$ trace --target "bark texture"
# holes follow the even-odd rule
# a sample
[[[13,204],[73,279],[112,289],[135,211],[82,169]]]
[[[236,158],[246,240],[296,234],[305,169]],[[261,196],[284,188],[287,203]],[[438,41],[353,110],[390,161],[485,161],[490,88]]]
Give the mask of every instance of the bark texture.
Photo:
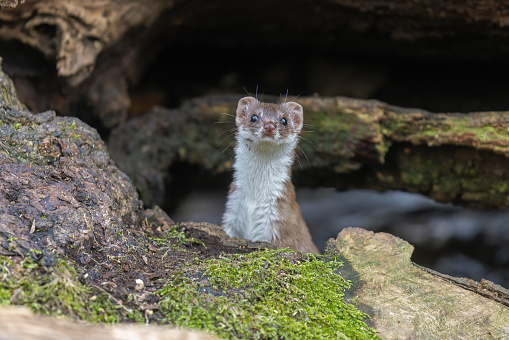
[[[83,242],[92,240],[109,248],[112,253],[121,251],[122,239],[120,235],[123,229],[139,226],[143,212],[135,189],[128,177],[117,168],[109,157],[106,147],[95,129],[75,118],[65,117],[56,117],[53,111],[34,114],[22,110],[6,75],[0,72],[0,93],[7,94],[7,98],[0,97],[0,254],[24,254],[31,249],[54,249],[61,253],[68,247],[79,247]],[[95,238],[96,233],[101,237]]]
[[[479,283],[463,279],[445,278],[441,275],[437,275],[414,265],[410,259],[414,248],[403,240],[385,233],[375,233],[357,228],[346,228],[339,233],[337,239],[329,241],[326,252],[331,255],[337,253],[345,260],[345,265],[341,270],[342,275],[351,280],[354,288],[347,293],[353,298],[358,296],[359,309],[363,310],[371,316],[372,327],[378,330],[382,338],[391,339],[504,339],[509,337],[509,295],[507,290],[487,282]],[[491,289],[494,299],[484,297],[482,293]],[[466,281],[477,291],[467,290],[463,288]]]

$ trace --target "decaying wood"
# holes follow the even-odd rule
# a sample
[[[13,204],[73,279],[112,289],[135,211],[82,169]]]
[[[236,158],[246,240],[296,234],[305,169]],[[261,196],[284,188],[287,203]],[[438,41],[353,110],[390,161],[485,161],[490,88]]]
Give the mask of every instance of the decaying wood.
[[[340,274],[353,282],[353,288],[346,293],[352,298],[357,297],[358,308],[368,313],[371,317],[370,321],[373,327],[379,331],[382,338],[389,339],[509,339],[509,308],[500,303],[464,288],[462,284],[457,283],[462,279],[448,280],[413,265],[410,258],[414,248],[403,240],[389,234],[372,232],[357,228],[346,228],[339,233],[337,239],[328,241],[326,253],[338,254],[345,262]]]
[[[488,280],[483,279],[479,282],[466,278],[459,278],[455,277],[445,274],[440,273],[431,269],[414,264],[418,268],[431,274],[438,278],[442,279],[446,282],[453,283],[458,286],[500,303],[504,305],[509,307],[509,290]]]
[[[358,100],[341,97],[329,98],[305,97],[295,100],[303,105],[306,128],[300,146],[305,154],[298,154],[300,160],[295,163],[295,180],[298,185],[311,185],[332,186],[339,189],[358,188],[370,188],[378,190],[395,189],[422,193],[440,201],[454,203],[477,208],[509,208],[507,196],[509,186],[509,112],[484,112],[463,114],[433,113],[420,110],[395,107],[375,100]],[[233,118],[225,114],[234,115],[239,96],[201,98],[187,103],[177,110],[155,109],[148,115],[123,124],[112,132],[108,148],[118,165],[131,176],[147,205],[160,204],[164,198],[168,171],[175,161],[184,161],[200,165],[212,174],[230,171],[232,164],[233,133],[227,131],[235,126]]]
[[[0,40],[17,40],[42,52],[45,57],[56,62],[56,68],[58,76],[66,79],[71,86],[76,86],[87,78],[94,69],[97,57],[104,49],[113,45],[130,29],[140,26],[149,26],[158,18],[154,14],[160,12],[166,6],[163,1],[150,1],[142,5],[135,1],[124,1],[120,2],[110,1],[67,1],[51,0],[41,1],[29,0],[13,9],[5,9],[0,12]]]
[[[176,10],[181,14],[176,21],[168,20],[160,29],[175,29],[180,26],[188,28],[199,22],[204,31],[213,32],[225,27],[239,28],[239,17],[247,19],[241,31],[247,42],[251,34],[257,43],[264,40],[271,44],[280,43],[277,26],[261,30],[252,24],[277,16],[280,22],[285,23],[288,19],[301,25],[283,25],[288,40],[297,39],[306,41],[313,39],[322,44],[330,39],[327,35],[334,35],[337,42],[349,42],[350,48],[360,48],[349,35],[386,43],[386,48],[390,47],[390,41],[439,41],[460,39],[462,35],[471,34],[470,46],[456,45],[458,55],[475,44],[484,42],[484,51],[489,48],[501,50],[505,47],[487,43],[486,37],[496,39],[509,36],[506,24],[509,6],[500,3],[496,6],[484,0],[478,0],[468,4],[456,3],[448,4],[438,1],[431,1],[423,12],[421,3],[394,3],[390,1],[359,1],[337,0],[332,2],[320,1],[313,4],[294,4],[284,7],[287,15],[283,17],[270,2],[253,4],[247,1],[241,2],[236,6],[228,6],[228,2],[216,1],[206,7],[203,1],[189,1]],[[173,17],[173,13],[164,11],[174,8],[176,1],[151,0],[141,3],[134,1],[90,1],[28,0],[20,4],[16,1],[3,1],[4,5],[17,6],[13,9],[4,9],[0,15],[0,40],[16,40],[33,47],[55,62],[58,73],[61,77],[68,78],[71,84],[78,84],[89,76],[100,53],[110,48],[118,48],[114,45],[130,30],[141,27],[150,27],[162,16]],[[426,46],[430,54],[441,54],[442,47]],[[219,27],[215,18],[221,13],[223,18]],[[238,38],[238,32],[232,32],[230,39]],[[317,35],[316,30],[320,27],[324,34]],[[127,52],[126,47],[121,47],[120,53]],[[455,53],[451,45],[447,53]],[[244,7],[253,9],[247,12]],[[310,11],[316,14],[309,17]],[[311,34],[305,34],[306,28]],[[398,53],[395,49],[392,54]]]
[[[0,11],[0,42],[4,41],[2,55],[9,54],[14,65],[11,75],[18,85],[20,96],[32,111],[42,111],[51,109],[65,115],[73,113],[83,119],[99,121],[101,127],[110,128],[127,118],[130,102],[127,83],[136,83],[146,67],[161,48],[160,44],[150,47],[153,41],[161,40],[163,32],[153,31],[160,14],[167,8],[173,7],[174,1],[155,0],[141,3],[137,1],[70,1],[48,0],[41,1],[29,0],[15,8],[5,8]],[[23,54],[25,62],[18,65],[16,54]]]
[[[110,327],[102,325],[92,325],[84,323],[78,323],[67,320],[33,315],[27,308],[12,308],[4,307],[0,309],[0,340],[77,340],[86,338],[90,339],[105,340],[143,339],[166,340],[212,340],[218,338],[201,332],[164,327],[134,325],[132,326],[125,325],[121,326]]]
[[[148,1],[42,0],[3,0],[0,5],[7,6],[0,11],[0,43],[15,43],[0,46],[0,54],[12,53],[15,64],[11,76],[15,76],[23,101],[34,111],[55,110],[60,114],[74,114],[87,121],[97,120],[108,130],[126,118],[130,103],[127,84],[135,84],[161,49],[175,43],[192,43],[206,50],[208,46],[253,48],[269,50],[284,43],[291,48],[296,45],[309,50],[338,51],[342,54],[449,58],[466,59],[483,58],[490,60],[508,57],[509,49],[505,41],[509,38],[508,20],[509,6],[502,2],[495,4],[489,0],[477,0],[466,3],[437,1],[417,2],[326,0],[307,2],[280,1],[277,5],[269,1],[254,2],[243,0],[232,6],[229,1],[176,1],[152,0]],[[17,53],[24,54],[23,62],[18,63]],[[43,66],[27,69],[42,62]]]

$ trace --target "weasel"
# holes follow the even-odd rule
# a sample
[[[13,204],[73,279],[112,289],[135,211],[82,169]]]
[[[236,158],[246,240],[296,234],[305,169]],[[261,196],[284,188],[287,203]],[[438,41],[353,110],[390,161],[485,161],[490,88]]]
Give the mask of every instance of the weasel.
[[[288,247],[294,250],[312,253],[320,253],[313,242],[296,200],[294,187],[291,181],[291,166],[294,160],[295,152],[303,124],[303,109],[300,104],[293,102],[278,104],[263,103],[252,97],[245,97],[240,100],[236,111],[237,143],[235,147],[234,178],[230,188],[221,225],[230,237],[238,237],[256,241],[267,241],[279,248]]]

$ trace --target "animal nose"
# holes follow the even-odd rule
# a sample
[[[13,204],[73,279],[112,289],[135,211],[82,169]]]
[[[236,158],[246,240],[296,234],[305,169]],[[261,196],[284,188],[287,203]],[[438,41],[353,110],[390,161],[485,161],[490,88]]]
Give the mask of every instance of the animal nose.
[[[274,131],[275,129],[275,125],[272,123],[268,123],[264,124],[264,130],[269,133]]]

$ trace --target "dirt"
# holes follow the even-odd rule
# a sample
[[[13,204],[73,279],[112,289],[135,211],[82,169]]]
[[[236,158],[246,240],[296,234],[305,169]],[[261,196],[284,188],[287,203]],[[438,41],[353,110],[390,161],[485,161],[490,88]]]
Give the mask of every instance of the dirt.
[[[155,311],[159,298],[157,294],[151,294],[162,288],[170,277],[176,274],[181,275],[184,266],[194,261],[202,262],[211,259],[216,259],[223,254],[234,254],[251,252],[259,249],[260,243],[255,243],[255,247],[243,246],[241,240],[238,245],[224,245],[221,237],[213,234],[223,230],[218,226],[204,224],[214,232],[210,233],[199,228],[201,224],[191,222],[184,225],[171,225],[167,222],[171,221],[163,211],[159,209],[158,215],[160,219],[167,219],[161,224],[147,222],[127,237],[125,244],[129,249],[118,256],[113,256],[109,254],[95,242],[89,239],[79,247],[70,247],[66,249],[66,255],[74,261],[82,282],[111,295],[113,301],[130,309],[143,311],[154,310],[154,314],[150,317],[151,321],[156,321],[163,317]],[[137,279],[143,280],[145,288],[141,293],[135,290]],[[130,322],[132,319],[125,319],[124,322]]]

